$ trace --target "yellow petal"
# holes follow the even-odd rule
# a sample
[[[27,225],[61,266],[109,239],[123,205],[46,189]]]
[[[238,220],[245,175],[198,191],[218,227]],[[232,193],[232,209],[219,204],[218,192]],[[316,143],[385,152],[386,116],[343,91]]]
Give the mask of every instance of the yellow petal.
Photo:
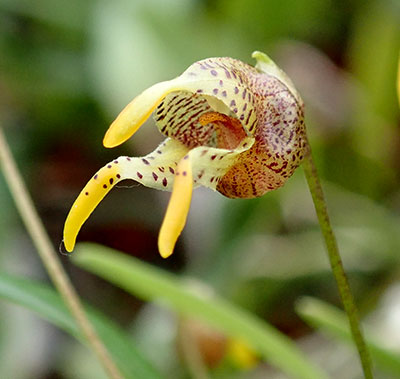
[[[74,249],[75,241],[78,233],[84,223],[100,202],[116,183],[124,179],[132,179],[148,187],[154,188],[167,191],[172,189],[177,162],[187,153],[188,149],[178,141],[167,139],[153,152],[144,157],[121,157],[109,163],[101,169],[91,178],[74,203],[67,218],[64,228],[64,242],[65,248],[69,253]]]
[[[94,177],[89,181],[75,201],[67,217],[64,228],[64,238],[63,240],[66,251],[72,252],[74,248],[77,235],[80,229],[83,224],[99,203],[111,189],[121,178],[119,167],[116,165],[107,165],[98,171]]]
[[[167,94],[176,90],[178,81],[174,80],[167,81],[158,83],[147,89],[131,101],[122,111],[109,128],[104,138],[103,143],[105,147],[110,148],[120,145],[132,136],[148,118]]]
[[[178,164],[177,171],[175,176],[172,194],[170,199],[164,219],[159,233],[158,244],[160,255],[164,258],[166,258],[172,254],[175,244],[185,225],[190,206],[193,187],[192,170],[189,156],[187,154]]]

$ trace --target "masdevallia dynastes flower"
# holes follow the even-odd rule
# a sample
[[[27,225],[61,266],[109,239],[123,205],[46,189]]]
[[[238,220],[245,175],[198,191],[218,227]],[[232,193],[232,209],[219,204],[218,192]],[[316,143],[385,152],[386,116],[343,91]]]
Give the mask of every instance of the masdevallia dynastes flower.
[[[73,250],[77,235],[82,225],[99,203],[115,184],[124,179],[132,179],[149,187],[173,192],[159,234],[158,246],[161,255],[166,258],[173,252],[174,246],[185,224],[190,205],[193,187],[205,186],[231,198],[254,198],[282,186],[300,164],[308,150],[303,111],[303,102],[290,79],[276,65],[271,59],[261,52],[254,52],[252,56],[258,61],[254,67],[232,58],[211,58],[195,62],[181,75],[175,79],[159,83],[147,89],[129,103],[112,124],[104,137],[104,147],[114,147],[129,139],[152,114],[159,130],[166,138],[154,151],[143,157],[132,157],[122,156],[104,166],[89,180],[71,208],[64,227],[64,246],[69,253]]]

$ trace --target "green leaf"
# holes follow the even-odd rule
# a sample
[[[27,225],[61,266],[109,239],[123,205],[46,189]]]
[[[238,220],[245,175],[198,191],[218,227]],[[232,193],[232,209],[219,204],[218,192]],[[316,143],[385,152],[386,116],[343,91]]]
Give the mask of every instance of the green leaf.
[[[92,244],[80,244],[72,259],[78,265],[96,274],[144,300],[162,300],[173,309],[181,314],[199,319],[224,332],[229,336],[246,340],[264,359],[293,378],[318,379],[324,378],[327,376],[306,359],[290,339],[257,317],[216,296],[210,289],[203,284],[179,279],[171,274],[111,249]]]
[[[0,273],[0,297],[25,307],[36,312],[42,317],[60,328],[66,331],[84,343],[84,339],[76,325],[74,320],[58,294],[52,289],[43,283],[13,276],[4,273]],[[143,358],[130,339],[126,336],[122,330],[97,311],[87,308],[87,313],[90,320],[108,349],[114,360],[126,378],[159,379],[162,377],[152,367],[150,363]]]
[[[336,338],[353,346],[353,341],[350,332],[346,315],[341,311],[335,307],[324,302],[310,297],[306,297],[297,303],[296,309],[300,316],[309,324],[314,327],[319,329]],[[378,367],[390,373],[396,377],[400,377],[400,355],[389,350],[381,346],[380,343],[366,333],[366,339],[372,358]]]

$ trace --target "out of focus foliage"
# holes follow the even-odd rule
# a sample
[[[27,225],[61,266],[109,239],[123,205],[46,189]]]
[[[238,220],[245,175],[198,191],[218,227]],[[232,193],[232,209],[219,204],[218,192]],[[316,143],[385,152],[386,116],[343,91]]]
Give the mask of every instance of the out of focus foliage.
[[[102,149],[101,140],[109,124],[127,102],[150,84],[176,76],[194,61],[210,56],[231,56],[251,63],[252,50],[265,51],[287,72],[304,98],[309,137],[327,195],[328,205],[355,296],[364,317],[386,347],[400,351],[399,291],[400,271],[400,115],[396,93],[396,74],[400,43],[400,3],[396,0],[300,0],[296,1],[214,0],[66,0],[0,0],[0,118],[43,221],[56,247],[60,243],[64,219],[74,199],[89,177],[107,161],[120,155],[140,155],[151,151],[162,139],[151,120],[129,142],[114,150]],[[187,226],[173,257],[165,262],[158,257],[156,238],[169,195],[135,186],[112,191],[81,231],[80,241],[96,241],[176,273],[183,278],[189,276],[207,283],[215,292],[269,322],[290,337],[319,365],[336,377],[356,377],[359,373],[356,357],[308,327],[296,314],[294,304],[302,295],[314,296],[339,306],[338,295],[327,260],[304,178],[300,168],[283,189],[254,200],[230,200],[202,188],[195,192]],[[0,378],[70,378],[99,377],[97,364],[83,347],[19,308],[0,303]],[[68,258],[61,258],[83,297],[131,331],[143,352],[167,378],[189,377],[176,341],[181,320],[163,306],[143,302],[74,266]],[[0,263],[2,271],[42,279],[46,277],[18,217],[2,178],[0,178]],[[220,356],[213,364],[212,374],[215,378],[280,376],[263,362],[245,373]]]

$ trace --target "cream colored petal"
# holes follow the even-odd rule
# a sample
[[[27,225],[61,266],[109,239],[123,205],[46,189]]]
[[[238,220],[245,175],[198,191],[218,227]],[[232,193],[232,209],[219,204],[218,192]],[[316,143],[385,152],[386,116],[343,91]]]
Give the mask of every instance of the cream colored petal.
[[[290,78],[275,64],[275,62],[264,53],[258,51],[252,52],[252,57],[257,60],[256,69],[266,74],[274,77],[281,81],[290,91],[293,96],[295,97],[299,104],[304,104],[299,94]]]

